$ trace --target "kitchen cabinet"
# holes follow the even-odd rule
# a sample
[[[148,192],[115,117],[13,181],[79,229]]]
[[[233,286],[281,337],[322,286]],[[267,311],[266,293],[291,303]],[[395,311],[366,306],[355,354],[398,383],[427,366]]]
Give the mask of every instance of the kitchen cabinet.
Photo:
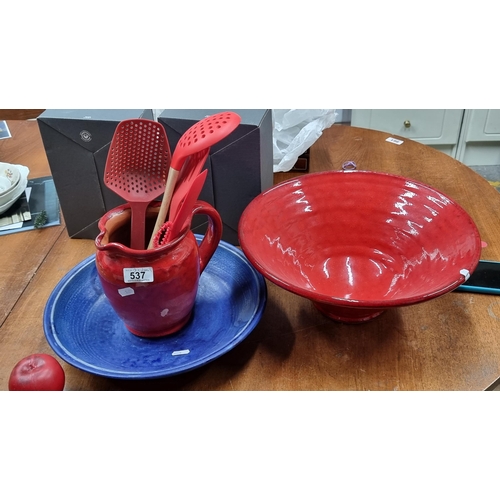
[[[468,165],[500,165],[500,110],[496,109],[481,109],[479,110],[465,110],[461,136],[456,157],[460,161]]]
[[[470,166],[481,165],[500,165],[500,110],[489,109],[475,110],[455,109],[451,110],[441,109],[394,109],[384,110],[380,109],[364,110],[353,109],[351,116],[351,125],[366,128],[378,130],[404,137],[426,144],[447,154]]]
[[[356,110],[352,109],[351,125],[382,131],[408,138],[435,148],[453,157],[456,156],[464,110],[428,109],[394,109],[384,110],[380,109],[368,110]]]

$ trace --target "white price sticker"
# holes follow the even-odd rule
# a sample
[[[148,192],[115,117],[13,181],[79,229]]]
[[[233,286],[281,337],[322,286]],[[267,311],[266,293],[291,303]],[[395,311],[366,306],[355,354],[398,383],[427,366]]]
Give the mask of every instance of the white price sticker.
[[[399,145],[403,144],[404,141],[391,137],[390,137],[386,139],[386,141],[394,144]]]
[[[189,349],[185,349],[183,350],[179,350],[172,352],[172,356],[177,356],[186,355],[190,353],[190,351]]]
[[[143,267],[139,268],[123,268],[123,278],[125,283],[146,283],[154,281],[153,268],[151,267]]]

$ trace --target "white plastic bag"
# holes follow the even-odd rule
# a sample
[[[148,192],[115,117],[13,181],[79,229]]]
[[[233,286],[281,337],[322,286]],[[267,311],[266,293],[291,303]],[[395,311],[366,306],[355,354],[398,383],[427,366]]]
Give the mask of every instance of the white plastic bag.
[[[335,121],[337,114],[334,109],[275,109],[272,114],[273,116],[273,172],[282,172],[289,171],[295,164],[299,156],[305,152],[322,134],[323,130],[330,127]]]

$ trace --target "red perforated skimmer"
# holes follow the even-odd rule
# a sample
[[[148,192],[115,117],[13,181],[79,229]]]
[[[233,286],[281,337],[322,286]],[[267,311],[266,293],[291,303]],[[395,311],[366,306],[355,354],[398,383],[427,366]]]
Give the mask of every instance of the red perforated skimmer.
[[[128,202],[131,208],[131,249],[145,249],[145,230],[146,210],[150,202],[162,194],[164,190],[171,158],[168,140],[163,126],[155,121],[144,119],[131,119],[120,122],[115,131],[110,147],[105,168],[104,179],[105,185]]]
[[[173,154],[171,166],[169,171],[164,195],[151,240],[149,245],[152,247],[154,235],[159,229],[165,221],[170,204],[173,192],[179,177],[179,172],[183,167],[187,158],[194,154],[211,147],[229,135],[239,124],[242,118],[237,114],[230,111],[226,111],[209,116],[199,121],[193,125],[181,136]],[[192,181],[192,177],[186,172],[182,171],[180,178],[188,182]]]

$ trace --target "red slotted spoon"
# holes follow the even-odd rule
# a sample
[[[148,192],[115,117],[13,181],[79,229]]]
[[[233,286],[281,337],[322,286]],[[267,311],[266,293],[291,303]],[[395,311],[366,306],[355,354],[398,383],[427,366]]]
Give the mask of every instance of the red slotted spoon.
[[[205,164],[209,154],[209,148],[208,148],[192,155],[190,157],[181,171],[173,194],[171,200],[168,220],[173,221],[178,211],[180,205],[190,189],[190,186],[201,172]]]
[[[104,178],[105,185],[129,203],[131,210],[131,249],[145,249],[145,232],[146,210],[148,206],[152,201],[163,193],[171,158],[168,140],[163,126],[157,122],[145,119],[128,119],[120,122],[115,131],[110,147],[105,167]]]
[[[234,112],[226,111],[209,116],[196,123],[192,126],[181,136],[173,154],[164,194],[157,219],[148,248],[152,248],[154,236],[166,220],[167,213],[169,208],[172,196],[180,171],[188,157],[205,149],[215,144],[230,134],[239,124],[241,120],[240,116]]]
[[[184,198],[179,205],[178,211],[175,217],[162,225],[153,240],[153,246],[157,247],[166,244],[179,236],[186,225],[191,220],[193,207],[200,194],[208,173],[208,171],[204,170],[189,184],[189,188]]]

